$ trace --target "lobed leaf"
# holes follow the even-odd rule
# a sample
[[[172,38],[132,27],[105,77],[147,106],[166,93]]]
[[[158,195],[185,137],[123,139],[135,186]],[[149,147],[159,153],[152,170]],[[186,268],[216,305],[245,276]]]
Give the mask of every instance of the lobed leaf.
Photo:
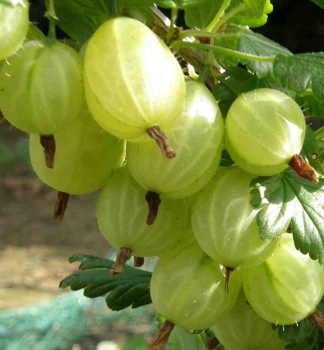
[[[60,286],[63,289],[69,287],[73,292],[84,288],[84,296],[91,298],[106,297],[107,306],[113,310],[118,311],[132,305],[133,308],[143,306],[151,303],[150,292],[150,281],[152,273],[126,266],[123,273],[115,278],[108,273],[114,263],[113,261],[88,255],[79,254],[72,257],[68,260],[71,262],[81,261],[79,268],[83,272],[72,274],[61,281]]]
[[[279,236],[286,231],[290,223],[296,248],[304,254],[309,254],[312,259],[318,259],[320,264],[324,265],[324,179],[322,176],[318,183],[314,184],[306,180],[299,177],[295,171],[290,168],[279,175],[271,177],[263,177],[256,179],[251,182],[251,186],[254,190],[258,189],[260,193],[252,192],[252,205],[260,204],[260,197],[262,202],[262,206],[260,211],[257,216],[257,221],[260,231],[260,237],[264,240],[270,240]]]
[[[273,41],[265,37],[260,34],[245,31],[241,35],[238,42],[237,50],[242,52],[258,56],[262,56],[266,57],[279,55],[288,56],[292,55],[291,52]],[[258,77],[261,78],[266,76],[272,72],[273,62],[264,62],[254,61],[246,59],[240,59],[242,64],[246,65],[250,71],[255,72]]]
[[[324,89],[323,85],[324,75],[324,53],[313,54],[301,54],[290,56],[285,56],[279,55],[276,59],[273,66],[273,74],[281,83],[285,87],[297,93],[305,92],[308,87],[311,87],[311,91],[313,92],[315,98],[320,101],[324,101]]]

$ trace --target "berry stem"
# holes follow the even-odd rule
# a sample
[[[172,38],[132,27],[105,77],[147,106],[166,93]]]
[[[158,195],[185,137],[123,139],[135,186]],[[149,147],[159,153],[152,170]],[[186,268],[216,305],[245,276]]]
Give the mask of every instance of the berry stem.
[[[117,255],[116,260],[113,266],[110,270],[109,272],[111,276],[117,276],[123,272],[126,262],[131,258],[132,254],[132,250],[129,249],[124,247],[121,247]]]
[[[58,192],[57,200],[56,202],[54,211],[53,215],[53,219],[57,221],[62,221],[66,210],[70,195],[64,192]]]
[[[166,135],[164,133],[159,126],[154,126],[147,130],[148,135],[153,139],[155,140],[160,149],[163,156],[164,157],[171,159],[175,157],[176,155],[175,151],[173,149],[170,145]]]
[[[134,267],[142,267],[144,263],[144,257],[134,257]]]
[[[250,54],[219,46],[215,45],[207,45],[199,43],[176,40],[171,43],[171,48],[174,49],[178,49],[184,47],[190,47],[204,50],[211,51],[222,54],[229,55],[235,57],[248,59],[253,61],[268,62],[272,62],[275,60],[276,56],[259,56]]]
[[[324,327],[324,317],[322,313],[318,310],[316,310],[310,315],[308,319],[317,327],[321,329],[323,329]]]
[[[216,337],[212,337],[214,338],[209,339],[206,345],[208,350],[212,350],[217,348],[220,343]]]
[[[53,135],[45,136],[40,135],[40,142],[44,149],[45,159],[46,166],[50,169],[53,169],[54,165],[55,153],[56,149],[56,145],[55,140]]]
[[[204,82],[208,75],[210,67],[211,66],[207,65],[203,67],[202,72],[201,72],[197,81],[203,84],[204,84]]]
[[[237,38],[241,36],[241,33],[216,33],[203,31],[193,30],[185,30],[179,33],[177,38],[178,40],[182,40],[188,37],[203,38],[213,38],[217,39],[228,38]]]
[[[314,168],[307,164],[302,157],[296,154],[291,159],[289,163],[289,166],[293,169],[294,169],[297,174],[301,177],[308,180],[313,183],[317,183],[318,181],[318,176]]]
[[[163,350],[167,343],[169,338],[172,331],[175,326],[174,324],[168,321],[166,321],[161,327],[159,331],[154,338],[150,341],[148,347],[157,350]]]
[[[49,20],[49,26],[48,37],[55,40],[56,38],[56,27],[55,20],[57,19],[54,6],[54,0],[49,0],[49,6],[48,10],[45,15]]]
[[[231,273],[232,272],[236,269],[229,267],[227,267],[225,265],[226,270],[225,281],[225,292],[229,293],[229,285]]]
[[[154,192],[148,191],[145,196],[145,198],[148,204],[148,214],[146,222],[147,225],[152,225],[155,221],[158,213],[158,209],[161,202],[161,200],[158,194]]]
[[[177,18],[178,10],[177,6],[173,5],[171,11],[171,18],[170,25],[168,31],[166,35],[166,42],[169,43],[172,39],[174,35],[175,29],[175,25]]]
[[[224,0],[222,5],[218,12],[211,22],[210,23],[205,29],[205,31],[210,32],[212,32],[218,22],[223,15],[224,12],[227,6],[229,5],[230,1],[231,0]]]

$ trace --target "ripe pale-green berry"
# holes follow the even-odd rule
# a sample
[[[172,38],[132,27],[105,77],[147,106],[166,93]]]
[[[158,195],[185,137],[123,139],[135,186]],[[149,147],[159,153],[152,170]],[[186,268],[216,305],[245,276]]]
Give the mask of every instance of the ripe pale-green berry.
[[[225,135],[226,147],[231,157],[239,167],[252,174],[262,176],[268,176],[277,174],[288,167],[289,162],[294,155],[299,153],[302,147],[305,135],[305,119],[302,111],[296,102],[289,96],[279,91],[272,89],[265,88],[248,92],[241,95],[236,99],[230,108],[227,115],[225,127]]]

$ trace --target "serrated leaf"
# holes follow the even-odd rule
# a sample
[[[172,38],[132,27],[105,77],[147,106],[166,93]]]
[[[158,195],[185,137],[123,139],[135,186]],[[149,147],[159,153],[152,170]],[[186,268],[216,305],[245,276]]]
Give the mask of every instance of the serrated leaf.
[[[290,56],[285,56],[279,55],[276,59],[273,66],[273,74],[281,83],[285,87],[297,93],[302,93],[311,85],[311,89],[316,99],[320,101],[324,101],[324,87],[323,83],[324,77],[324,53],[319,53],[317,54],[302,54]]]
[[[300,178],[294,170],[289,168],[279,175],[265,178],[259,178],[252,181],[251,186],[255,189],[259,189],[263,203],[268,202],[261,209],[257,216],[257,222],[260,229],[260,237],[265,240],[277,237],[286,231],[289,224],[291,224],[291,230],[293,234],[295,246],[299,250],[304,254],[309,254],[312,259],[318,259],[320,264],[324,265],[324,178],[320,177],[319,182],[314,184],[307,180]]]
[[[70,275],[60,282],[60,288],[69,288],[74,291],[84,289],[84,295],[90,298],[105,297],[107,305],[113,310],[118,311],[123,309],[132,305],[133,308],[146,305],[151,303],[150,292],[149,287],[152,273],[150,272],[125,266],[124,271],[121,275],[114,277],[109,274],[109,270],[113,266],[114,262],[109,260],[87,255],[79,254],[69,259],[70,262],[82,261],[79,267],[83,272]]]
[[[251,31],[242,33],[238,41],[237,50],[246,53],[258,56],[264,57],[280,55],[288,56],[292,55],[291,52],[273,41],[265,37],[260,34],[254,33]],[[266,62],[254,61],[246,59],[241,58],[241,63],[247,66],[249,70],[256,73],[259,78],[265,77],[272,72],[273,62]]]
[[[324,0],[310,0],[313,2],[323,9],[324,9]]]
[[[236,98],[242,93],[250,91],[256,89],[258,86],[258,78],[246,70],[238,67],[229,67],[225,73],[218,77],[220,83],[214,86],[213,94],[219,105],[221,109],[223,117],[225,117],[229,108]]]

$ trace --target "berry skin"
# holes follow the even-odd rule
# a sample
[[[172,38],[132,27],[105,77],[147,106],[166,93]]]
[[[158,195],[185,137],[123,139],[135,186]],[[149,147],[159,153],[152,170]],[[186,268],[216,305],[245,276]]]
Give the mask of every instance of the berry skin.
[[[247,172],[259,176],[269,176],[277,174],[287,168],[292,157],[300,152],[304,141],[306,128],[304,115],[296,102],[287,95],[279,91],[267,88],[265,89],[259,89],[240,95],[233,103],[228,112],[225,124],[225,139],[226,147],[231,157],[237,165]]]

